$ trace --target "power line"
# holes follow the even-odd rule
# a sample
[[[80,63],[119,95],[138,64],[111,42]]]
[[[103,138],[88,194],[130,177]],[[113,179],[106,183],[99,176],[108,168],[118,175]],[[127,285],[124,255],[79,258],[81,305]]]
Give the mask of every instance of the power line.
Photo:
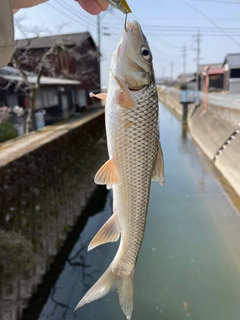
[[[98,41],[98,45],[100,48],[99,44],[101,41],[99,43],[99,38],[100,26],[98,29],[98,18],[99,18],[101,22],[101,20],[107,13],[109,11],[104,11],[106,12],[102,14],[104,15],[98,15],[97,18],[97,23],[93,21],[90,20],[83,15],[78,12],[74,11],[74,9],[70,8],[65,2],[65,4],[59,1],[60,0],[54,0],[56,1],[60,4],[59,5],[63,7],[67,10],[74,15],[79,17],[87,23],[88,26],[90,22],[92,28],[97,29]],[[112,37],[118,40],[119,39],[113,36],[115,35],[112,34],[108,34],[111,36],[110,39],[111,40],[113,40]]]
[[[165,41],[168,45],[169,47],[169,45],[176,48],[180,48],[179,47],[171,43],[170,43],[164,39],[161,40]],[[143,24],[140,24],[145,27],[143,28],[149,29],[149,25]],[[142,19],[139,20],[139,17],[134,14],[132,15],[135,16],[140,22],[141,20]]]
[[[80,21],[74,18],[72,18],[74,17],[69,15],[65,12],[64,12],[61,10],[55,7],[51,4],[47,2],[46,5],[47,5],[56,11],[57,11],[61,14],[68,18],[72,21],[76,22],[77,24],[81,24]]]
[[[173,32],[170,33],[166,32],[159,32],[158,34],[154,34],[148,33],[148,36],[156,36],[154,37],[162,36],[160,37],[164,36],[169,37],[169,36],[176,37],[192,37],[195,33],[196,35],[196,31],[194,32],[177,33]],[[201,32],[201,35],[205,37],[212,37],[210,38],[217,37],[227,37],[223,34],[219,33],[220,34],[212,33],[205,33]],[[238,34],[230,34],[235,37],[240,37],[240,33]],[[174,57],[169,57],[168,61],[169,60],[173,58]],[[162,53],[160,52],[158,53],[162,55]],[[164,54],[170,56],[166,53],[164,53]],[[152,45],[151,46],[152,48]]]
[[[76,12],[71,8],[67,6],[63,3],[62,2],[58,2],[58,0],[56,0],[61,7],[63,7],[63,9],[68,11],[69,12],[71,16],[70,16],[61,10],[48,3],[46,4],[48,5],[52,8],[60,13],[65,16],[69,18],[70,20],[75,22],[79,24],[82,21],[83,21],[87,22],[88,26],[95,29],[96,30],[97,28],[97,35],[98,33],[97,23],[93,23],[95,22],[89,20],[82,15],[78,12]],[[112,34],[111,34],[110,40],[114,40],[111,38],[115,36]],[[79,17],[81,20],[76,20],[75,17],[78,19]],[[99,35],[98,37],[98,46],[99,44]],[[84,25],[82,24],[81,24],[82,26]],[[115,38],[116,40],[116,37]]]
[[[173,59],[173,57],[169,57],[169,54],[162,51],[161,50],[159,50],[159,48],[154,45],[156,40],[155,39],[153,40],[154,41],[154,44],[153,43],[151,43],[151,46],[154,49],[155,52],[158,52],[158,54],[160,54],[160,56],[165,55],[165,56],[168,56],[169,58],[164,58],[164,57],[161,57],[161,59],[164,59],[169,61],[169,58],[171,59]],[[142,22],[141,22],[142,19],[135,15],[134,13],[133,16],[136,17],[136,19],[141,22],[141,26],[142,26],[147,29],[148,28],[148,25],[142,24]],[[175,45],[171,44],[173,46],[175,47]],[[148,34],[148,38],[149,38],[149,34]],[[176,46],[177,47],[177,46]]]
[[[216,27],[220,30],[231,40],[240,47],[240,43],[237,41],[223,29],[220,27],[212,20],[202,12],[198,9],[186,1],[184,0],[179,0],[184,3],[203,16],[207,20]]]
[[[206,19],[202,17],[195,18],[197,17],[170,17],[172,16],[167,17],[166,15],[163,17],[156,18],[158,19],[156,20],[158,21],[165,21],[163,20],[172,21],[178,21],[176,20],[182,21],[180,20],[189,21],[194,21],[198,20],[201,21]],[[214,18],[214,20],[229,21],[234,21],[232,20],[239,21],[239,18],[233,17],[227,16],[229,17],[222,17]],[[110,18],[109,17],[110,22],[115,22],[115,20],[113,20]],[[155,19],[151,19],[152,22],[157,19]],[[194,1],[199,1],[197,0],[196,0]]]
[[[181,68],[182,67],[182,63],[180,64],[175,67],[174,66],[173,72],[174,72]]]
[[[220,4],[222,3],[223,4],[240,4],[240,1],[227,1],[213,0],[193,0],[191,1],[206,2],[212,2]]]
[[[167,25],[149,25],[147,29],[151,31],[150,29],[154,29],[154,32],[161,31],[172,31],[176,32],[176,31],[180,32],[185,31],[189,32],[190,31],[196,32],[199,29],[201,29],[201,31],[208,32],[221,32],[222,34],[222,30],[219,30],[219,28],[210,27],[192,26],[183,26],[173,25],[175,26]],[[228,31],[240,33],[240,27],[227,27],[223,29]],[[110,28],[115,30],[122,29],[122,26],[115,25],[111,25]]]
[[[68,5],[67,6],[65,2],[64,4],[64,1],[55,0],[58,4],[60,6],[65,10],[66,10],[72,15],[77,18],[80,18],[82,22],[83,20],[88,26],[91,25],[91,27],[96,28],[96,23],[88,19],[83,15],[79,12],[74,10]]]

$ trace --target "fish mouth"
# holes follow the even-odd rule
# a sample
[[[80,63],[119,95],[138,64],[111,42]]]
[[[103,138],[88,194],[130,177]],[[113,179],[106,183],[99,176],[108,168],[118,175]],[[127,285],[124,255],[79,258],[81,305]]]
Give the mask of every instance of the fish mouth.
[[[148,87],[145,85],[144,86],[136,88],[132,88],[128,86],[129,91],[134,92],[139,92],[144,90]]]
[[[140,25],[135,19],[133,22],[127,21],[126,26],[126,32],[130,31],[132,34],[133,30],[136,31],[142,32],[142,30]]]
[[[127,32],[133,28],[133,24],[134,23],[127,21],[126,26],[126,30],[125,28],[126,32]]]

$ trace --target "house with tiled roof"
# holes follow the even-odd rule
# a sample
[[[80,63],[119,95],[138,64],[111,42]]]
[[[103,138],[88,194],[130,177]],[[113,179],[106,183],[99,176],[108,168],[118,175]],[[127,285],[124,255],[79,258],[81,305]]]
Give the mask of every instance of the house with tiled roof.
[[[208,79],[208,90],[211,91],[216,91],[223,90],[224,68],[223,70],[222,63],[211,63],[209,64],[204,64],[200,65],[200,70],[201,86],[201,90],[204,91],[205,91],[206,87],[206,74],[205,70],[207,69]]]
[[[224,72],[224,90],[229,92],[230,93],[240,93],[240,53],[235,53],[231,54],[228,54],[225,59],[223,64]]]
[[[100,66],[99,51],[97,46],[89,32],[79,32],[81,33],[76,33],[39,37],[24,39],[20,40],[16,40],[16,48],[15,55],[21,64],[21,68],[29,72],[37,72],[39,66],[44,60],[44,67],[42,71],[43,76],[73,80],[79,81],[77,101],[81,107],[96,105],[98,102],[94,99],[89,97],[89,92],[100,93]],[[44,58],[46,54],[51,48],[55,51],[46,59]]]

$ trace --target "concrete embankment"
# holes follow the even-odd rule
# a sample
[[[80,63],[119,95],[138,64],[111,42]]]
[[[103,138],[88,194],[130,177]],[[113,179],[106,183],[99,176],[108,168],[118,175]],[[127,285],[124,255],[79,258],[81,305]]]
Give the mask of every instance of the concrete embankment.
[[[29,299],[36,290],[44,275],[48,270],[56,255],[61,249],[64,242],[76,221],[82,214],[84,207],[96,188],[93,178],[97,170],[107,159],[105,132],[104,110],[101,109],[78,119],[72,120],[62,124],[53,125],[23,137],[15,139],[0,145],[0,260],[0,319],[8,319],[15,320],[20,319],[24,308],[28,305]]]
[[[188,125],[192,136],[206,154],[230,183],[239,195],[240,193],[240,125],[239,127],[240,119],[240,110],[232,109],[211,105],[208,106],[208,110],[204,111],[203,106],[195,107],[194,105],[190,105],[188,119]],[[179,101],[179,90],[167,89],[163,90],[159,89],[159,100],[175,111],[180,115],[182,115],[182,107]]]

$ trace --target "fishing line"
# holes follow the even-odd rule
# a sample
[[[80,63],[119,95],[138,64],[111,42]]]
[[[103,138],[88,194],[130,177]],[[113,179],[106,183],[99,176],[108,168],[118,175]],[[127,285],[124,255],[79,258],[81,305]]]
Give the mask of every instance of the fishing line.
[[[127,20],[128,10],[126,10],[125,18],[124,25],[125,30],[127,33],[126,23],[127,25]]]

